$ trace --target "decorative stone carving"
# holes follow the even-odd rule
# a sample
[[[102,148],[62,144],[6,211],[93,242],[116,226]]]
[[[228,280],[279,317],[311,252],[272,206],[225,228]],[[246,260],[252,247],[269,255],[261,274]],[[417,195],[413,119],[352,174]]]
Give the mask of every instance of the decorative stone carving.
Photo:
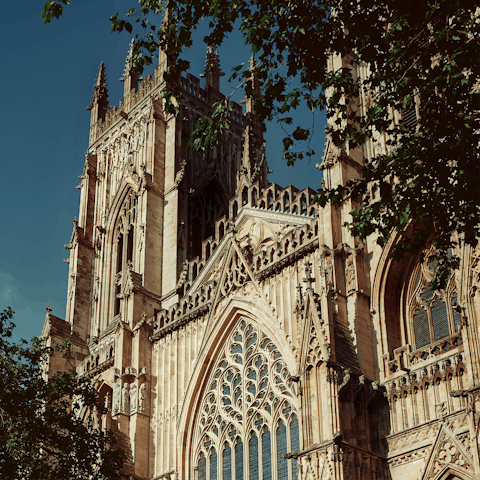
[[[130,399],[129,384],[125,382],[123,385],[122,396],[122,413],[127,414],[131,413],[130,412]]]
[[[139,391],[139,400],[138,411],[143,413],[147,409],[145,408],[146,402],[146,386],[145,382],[141,384]]]
[[[120,410],[121,396],[121,388],[119,384],[114,384],[113,393],[113,400],[112,415],[116,415]]]
[[[241,320],[226,342],[223,353],[219,358],[208,383],[208,388],[199,411],[198,427],[200,432],[200,442],[198,448],[203,448],[203,443],[210,439],[220,438],[226,434],[240,437],[246,440],[250,431],[260,431],[267,426],[273,437],[276,427],[272,420],[279,417],[288,422],[291,416],[298,408],[294,386],[286,365],[278,349],[269,338],[251,323]]]
[[[345,269],[346,287],[347,294],[352,292],[356,290],[355,281],[355,277],[354,254],[350,253],[346,255],[345,265]]]
[[[136,413],[137,409],[137,403],[138,401],[137,396],[138,392],[137,391],[137,387],[135,383],[130,384],[130,393],[129,391],[130,399],[130,412],[131,414]]]

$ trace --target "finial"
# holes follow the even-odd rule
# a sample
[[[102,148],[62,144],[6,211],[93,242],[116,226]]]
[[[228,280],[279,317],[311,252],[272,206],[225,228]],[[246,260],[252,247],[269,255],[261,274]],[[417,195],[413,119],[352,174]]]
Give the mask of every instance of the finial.
[[[76,216],[75,216],[73,220],[73,224],[76,226],[78,226],[78,220]]]
[[[134,66],[134,51],[135,39],[132,39],[129,46],[129,51],[126,60],[125,68],[122,76],[119,81],[124,82],[124,97],[133,89],[136,91],[138,87],[139,75]]]
[[[94,86],[94,90],[91,104],[86,109],[91,111],[91,125],[95,124],[99,119],[105,120],[105,115],[108,109],[108,96],[106,78],[105,68],[105,64],[101,62]]]
[[[303,281],[306,285],[306,291],[314,289],[313,288],[311,283],[316,281],[315,280],[312,276],[312,272],[311,263],[306,261],[305,266],[305,277]]]
[[[207,52],[205,66],[205,71],[204,75],[206,79],[206,85],[211,87],[218,91],[219,91],[220,87],[220,81],[219,77],[224,75],[220,67],[219,54],[214,44],[207,47]]]
[[[161,24],[161,29],[163,32],[162,40],[159,46],[159,67],[155,71],[155,76],[162,78],[163,75],[167,70],[172,60],[172,55],[167,53],[169,41],[170,41],[166,36],[165,32],[169,31],[169,30],[174,24],[174,20],[171,7],[169,9],[170,1],[166,0],[164,7],[164,13],[163,18]]]
[[[52,310],[51,306],[49,305],[47,305],[47,307],[45,309],[47,313],[47,317],[48,316],[51,314]]]
[[[249,70],[251,74],[249,81],[249,90],[246,95],[245,99],[246,107],[246,113],[254,113],[254,102],[256,97],[257,99],[260,95],[260,87],[257,75],[253,72],[256,66],[256,62],[254,56],[252,55],[249,62]]]
[[[105,98],[108,96],[107,91],[106,72],[106,68],[103,60],[100,65],[95,84],[94,85],[94,97],[101,98]]]
[[[303,302],[302,287],[300,284],[296,287],[297,291],[295,307],[294,311],[297,312],[298,312],[302,310]]]

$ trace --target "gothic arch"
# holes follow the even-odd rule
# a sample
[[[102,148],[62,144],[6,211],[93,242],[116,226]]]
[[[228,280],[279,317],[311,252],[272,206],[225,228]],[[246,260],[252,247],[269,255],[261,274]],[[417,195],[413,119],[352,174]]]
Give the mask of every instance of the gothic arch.
[[[402,345],[402,336],[403,330],[400,320],[400,303],[397,304],[395,300],[401,296],[399,290],[404,282],[405,270],[409,270],[404,263],[395,262],[391,257],[394,247],[400,238],[400,234],[396,233],[391,236],[388,242],[382,251],[376,269],[373,284],[371,300],[372,300],[372,309],[375,315],[374,322],[379,346],[378,359],[383,357]]]
[[[473,480],[474,476],[461,471],[453,466],[447,466],[439,475],[435,480]]]
[[[212,382],[220,366],[223,373],[233,366],[231,352],[226,354],[227,349],[232,346],[232,339],[241,330],[245,342],[247,329],[253,336],[256,331],[257,339],[243,351],[242,355],[247,355],[247,351],[252,347],[258,358],[273,349],[277,352],[275,362],[283,363],[281,370],[284,382],[288,383],[289,395],[279,396],[281,402],[263,427],[246,429],[237,435],[245,444],[254,430],[258,437],[268,430],[273,437],[272,425],[277,428],[281,417],[289,433],[291,421],[299,421],[298,410],[299,406],[296,394],[296,386],[289,380],[296,370],[295,358],[287,339],[283,338],[270,315],[262,309],[250,302],[242,300],[231,300],[211,330],[206,332],[206,336],[186,392],[177,428],[177,442],[178,464],[182,470],[178,472],[180,479],[194,478],[194,470],[198,465],[200,451],[209,456],[212,450],[198,449],[203,436],[199,431],[199,423],[201,419],[201,410],[212,391]],[[219,434],[218,438],[221,446],[228,444],[233,448],[235,439],[227,439],[227,429],[236,422],[230,422],[222,416],[225,428]],[[237,372],[247,383],[247,368],[251,360],[246,358]],[[287,403],[291,406],[288,419],[277,411],[284,407]],[[249,417],[249,410],[245,410],[245,423],[251,426],[254,418]],[[216,446],[217,462],[222,451]],[[247,390],[241,394],[247,404]],[[266,351],[262,341],[270,345]],[[230,366],[222,365],[226,361]],[[288,402],[283,402],[287,396]],[[267,395],[271,394],[269,389]]]
[[[452,335],[457,331],[460,315],[453,308],[457,301],[459,293],[456,289],[456,283],[454,277],[449,280],[445,290],[433,291],[429,286],[433,276],[428,257],[433,250],[431,246],[416,254],[407,257],[400,261],[395,261],[391,257],[394,248],[400,237],[398,233],[392,236],[383,250],[377,265],[372,290],[372,305],[375,316],[375,326],[378,333],[379,353],[379,358],[390,358],[394,350],[408,344],[413,351]],[[427,255],[427,260],[419,265],[421,253]],[[430,292],[428,299],[423,299],[423,292]],[[384,371],[386,377],[389,372]]]
[[[139,193],[137,186],[127,180],[123,182],[122,186],[120,187],[115,196],[109,209],[109,214],[105,225],[108,237],[111,240],[116,221],[120,211],[124,203],[126,198],[130,191],[133,191],[137,196]]]
[[[103,330],[113,318],[114,303],[112,299],[112,293],[115,273],[115,253],[116,249],[115,245],[117,230],[117,224],[119,216],[125,203],[131,194],[138,198],[138,191],[137,186],[130,182],[125,180],[122,186],[117,192],[109,210],[109,214],[105,226],[105,249],[103,253],[103,258],[108,259],[104,264],[104,268],[101,273],[102,283],[102,289],[101,300],[103,307],[96,310],[103,312],[103,318],[98,318],[98,323]],[[137,218],[140,213],[141,208],[138,201],[137,206]]]

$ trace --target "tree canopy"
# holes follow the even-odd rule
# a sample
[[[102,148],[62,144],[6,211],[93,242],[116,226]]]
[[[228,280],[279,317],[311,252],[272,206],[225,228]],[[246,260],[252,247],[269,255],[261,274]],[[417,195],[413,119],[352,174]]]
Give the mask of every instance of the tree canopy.
[[[95,385],[90,381],[79,379],[75,373],[57,373],[46,378],[45,367],[54,350],[43,345],[40,339],[35,338],[30,341],[21,340],[18,344],[12,341],[14,327],[11,308],[0,313],[0,377],[1,381],[0,398],[0,475],[1,479],[50,480],[86,479],[101,480],[115,478],[123,464],[124,453],[115,446],[115,439],[112,433],[93,428],[83,417],[84,411],[102,412],[104,405],[99,405]],[[65,353],[69,345],[65,345],[57,351]]]
[[[313,113],[325,110],[328,118],[327,136],[337,146],[352,149],[369,141],[384,148],[375,148],[367,155],[362,177],[341,185],[325,186],[318,191],[319,204],[353,199],[352,221],[347,225],[360,239],[376,232],[379,245],[384,245],[394,231],[401,234],[394,253],[399,258],[407,251],[419,251],[428,244],[433,244],[438,267],[435,281],[440,287],[459,264],[459,257],[448,253],[462,242],[475,246],[480,233],[479,210],[480,181],[479,168],[479,68],[480,10],[472,0],[318,0],[314,1],[294,0],[139,0],[120,16],[117,12],[111,17],[112,31],[136,33],[135,56],[138,70],[152,63],[159,46],[167,54],[169,64],[164,76],[170,87],[165,93],[167,111],[175,113],[177,104],[170,101],[172,95],[180,99],[177,77],[190,67],[181,54],[192,45],[192,33],[205,21],[210,29],[204,42],[218,47],[234,29],[238,29],[257,60],[252,67],[246,62],[233,69],[231,80],[244,82],[247,96],[255,94],[255,109],[259,122],[277,121],[291,129],[284,139],[284,157],[289,164],[315,154],[309,147],[295,147],[312,135],[310,118],[305,125],[295,123],[292,111],[304,105]],[[230,108],[227,98],[214,105],[211,122],[198,122],[190,143],[197,151],[206,148],[216,141],[216,133],[229,125],[225,110]],[[61,15],[62,9],[71,0],[49,0],[41,13],[45,22]],[[345,59],[343,66],[335,70],[328,67],[335,55]],[[254,92],[252,73],[259,79],[259,90]],[[408,227],[413,234],[404,234]],[[372,184],[377,194],[372,195]]]

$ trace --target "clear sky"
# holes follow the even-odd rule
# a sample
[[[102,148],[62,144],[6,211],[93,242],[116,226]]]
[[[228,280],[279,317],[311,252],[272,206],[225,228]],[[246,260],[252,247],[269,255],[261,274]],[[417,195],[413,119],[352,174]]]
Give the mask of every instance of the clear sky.
[[[110,105],[117,105],[123,93],[122,73],[131,36],[126,32],[119,34],[110,33],[109,17],[117,11],[121,14],[137,4],[137,0],[72,0],[61,19],[44,26],[40,13],[45,0],[25,0],[21,2],[3,2],[0,20],[0,46],[2,66],[0,77],[0,127],[2,178],[0,193],[2,207],[0,214],[0,310],[10,305],[14,310],[18,334],[24,338],[40,334],[44,322],[46,305],[51,305],[54,315],[65,319],[68,265],[62,261],[70,255],[63,245],[69,243],[73,219],[78,213],[79,190],[74,189],[83,170],[84,154],[87,149],[90,114],[85,108],[90,104],[93,87],[100,61],[106,64],[109,99]],[[313,143],[317,156],[311,160],[304,160],[293,167],[287,167],[282,157],[282,132],[276,126],[267,126],[267,163],[273,172],[268,179],[284,187],[291,184],[299,188],[309,186],[315,189],[319,187],[321,176],[314,164],[321,160],[324,144],[324,116],[316,117],[316,136]],[[232,67],[248,59],[249,55],[237,34],[219,49],[221,65],[226,75],[222,77],[221,91],[228,95],[233,86],[227,82]],[[201,35],[188,54],[192,74],[196,76],[203,72],[206,48]]]

